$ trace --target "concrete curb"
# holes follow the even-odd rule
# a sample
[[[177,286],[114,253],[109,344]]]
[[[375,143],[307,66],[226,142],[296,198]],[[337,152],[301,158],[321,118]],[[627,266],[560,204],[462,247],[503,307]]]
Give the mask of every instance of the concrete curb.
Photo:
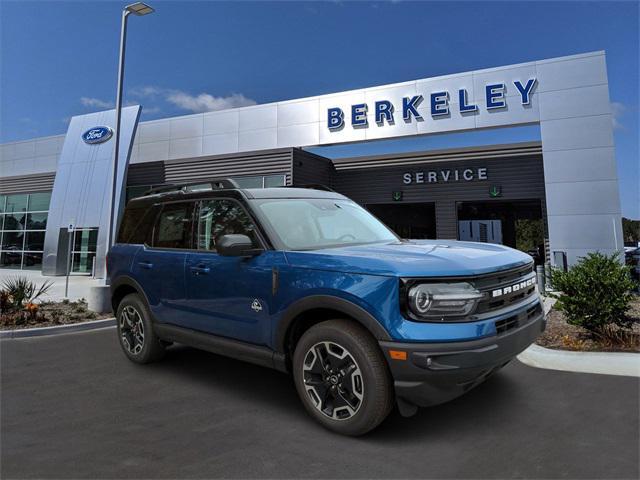
[[[518,360],[529,366],[539,368],[574,372],[640,377],[640,354],[636,353],[616,352],[580,352],[556,350],[549,349],[533,344],[518,356]]]
[[[519,361],[531,367],[572,372],[640,377],[640,354],[621,352],[579,352],[549,349],[538,345],[533,344],[517,357]],[[543,296],[543,308],[546,317],[557,300],[548,296]]]
[[[23,338],[34,337],[67,333],[91,330],[115,326],[116,324],[115,318],[109,318],[100,320],[64,325],[26,329],[6,330],[0,330],[0,339]]]

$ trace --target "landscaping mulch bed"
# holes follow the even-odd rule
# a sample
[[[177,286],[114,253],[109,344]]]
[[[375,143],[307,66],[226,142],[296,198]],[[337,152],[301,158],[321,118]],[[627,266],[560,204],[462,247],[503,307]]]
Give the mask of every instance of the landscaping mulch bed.
[[[21,315],[15,312],[3,312],[0,316],[0,329],[5,330],[10,330],[41,327],[48,327],[78,323],[114,317],[112,313],[99,314],[88,310],[87,303],[83,298],[77,301],[43,302],[38,304],[37,314],[32,317]]]
[[[567,323],[563,313],[553,308],[547,318],[547,327],[545,331],[535,342],[539,345],[547,348],[564,350],[579,351],[624,352],[640,352],[640,296],[632,301],[628,315],[636,321],[628,334],[619,335],[617,341],[609,338],[597,338],[585,329]]]

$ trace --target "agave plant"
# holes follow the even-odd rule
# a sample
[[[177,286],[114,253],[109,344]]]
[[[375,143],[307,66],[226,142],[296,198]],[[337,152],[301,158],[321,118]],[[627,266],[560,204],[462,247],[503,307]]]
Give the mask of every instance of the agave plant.
[[[53,282],[48,280],[44,282],[38,287],[36,283],[27,279],[26,277],[10,277],[5,279],[2,285],[2,292],[8,296],[9,302],[14,309],[21,309],[27,304],[33,304],[38,298],[47,293],[49,289],[53,286]]]

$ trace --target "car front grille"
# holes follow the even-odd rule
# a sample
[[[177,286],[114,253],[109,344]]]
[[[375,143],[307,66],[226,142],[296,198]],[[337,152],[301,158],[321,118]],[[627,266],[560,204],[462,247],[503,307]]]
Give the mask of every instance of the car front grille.
[[[532,264],[523,267],[476,278],[472,282],[476,289],[482,292],[484,296],[480,301],[474,313],[477,315],[488,313],[508,307],[534,295],[536,291],[536,278]]]

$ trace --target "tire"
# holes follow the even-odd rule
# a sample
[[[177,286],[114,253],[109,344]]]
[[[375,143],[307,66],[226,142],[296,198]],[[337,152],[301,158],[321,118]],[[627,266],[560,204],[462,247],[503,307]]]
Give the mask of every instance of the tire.
[[[116,318],[118,339],[121,347],[126,356],[135,363],[144,364],[159,360],[165,355],[165,348],[154,331],[150,313],[143,299],[137,294],[130,294],[125,296],[118,306]]]
[[[295,386],[303,404],[310,415],[321,424],[328,429],[341,434],[355,436],[364,434],[378,426],[387,416],[393,407],[394,399],[391,377],[385,360],[376,341],[364,328],[352,321],[340,319],[326,321],[315,325],[303,334],[295,348],[292,364]]]

